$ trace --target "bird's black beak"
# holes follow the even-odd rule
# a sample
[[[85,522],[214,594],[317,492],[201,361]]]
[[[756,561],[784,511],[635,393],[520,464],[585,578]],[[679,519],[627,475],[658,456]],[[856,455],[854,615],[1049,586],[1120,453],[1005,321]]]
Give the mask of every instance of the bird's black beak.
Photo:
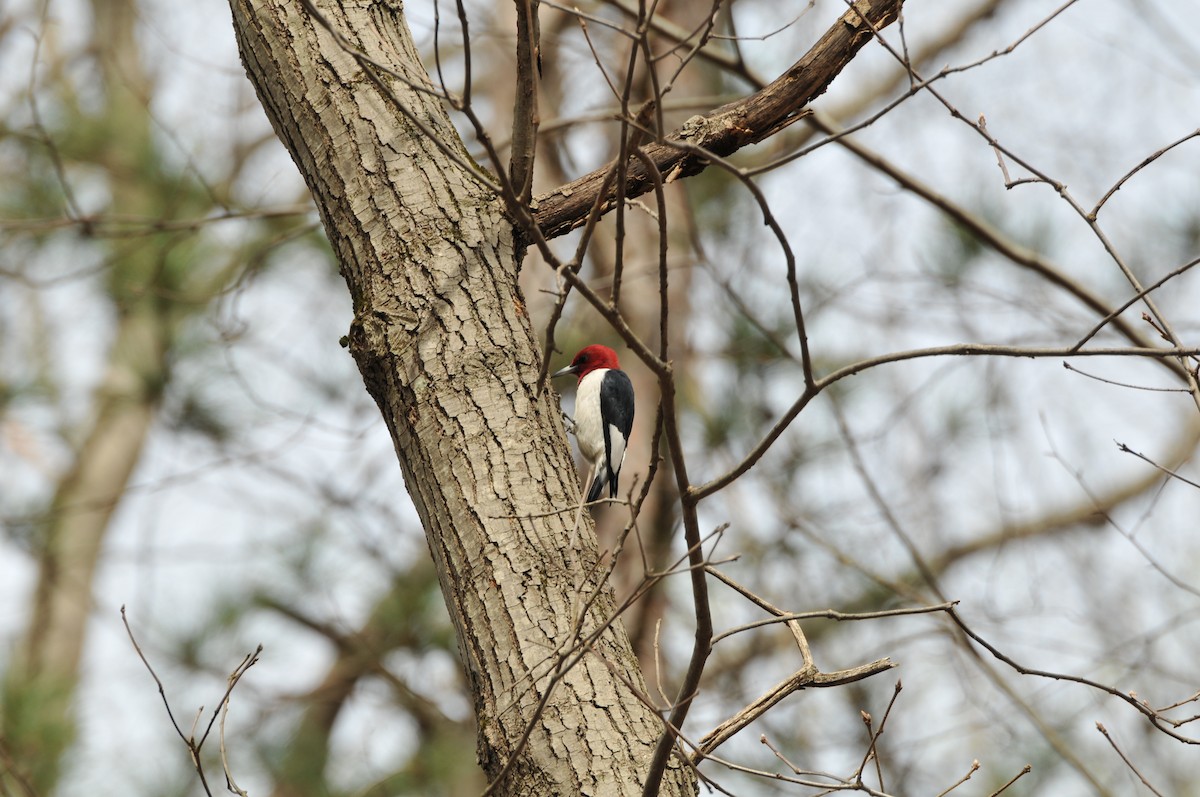
[[[567,375],[573,375],[577,373],[577,369],[573,366],[568,366],[550,375],[550,378],[556,378]]]

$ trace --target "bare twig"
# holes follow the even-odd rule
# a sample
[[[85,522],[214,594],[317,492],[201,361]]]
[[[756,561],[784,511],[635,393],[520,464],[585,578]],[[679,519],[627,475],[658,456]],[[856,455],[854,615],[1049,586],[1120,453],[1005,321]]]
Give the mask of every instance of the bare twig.
[[[998,797],[1018,780],[1025,775],[1029,774],[1032,770],[1032,765],[1026,764],[1015,776],[999,788],[988,795],[988,797]]]
[[[699,499],[714,494],[733,482],[757,463],[766,452],[791,424],[803,409],[823,390],[837,382],[862,372],[882,365],[914,359],[949,356],[989,356],[1031,358],[1046,358],[1121,356],[1147,357],[1156,361],[1175,363],[1172,358],[1200,355],[1200,348],[1155,348],[1150,346],[1106,347],[1076,351],[1059,347],[1029,347],[976,343],[967,343],[907,350],[870,357],[842,367],[816,380],[814,388],[806,389],[746,456],[730,470],[706,483],[691,489]]]
[[[196,735],[204,710],[202,706],[196,713],[190,731],[185,734],[178,724],[174,716],[162,682],[145,655],[135,637],[129,623],[124,604],[120,611],[125,630],[138,656],[155,682],[171,722],[176,732],[187,748],[193,765],[199,777],[205,793],[211,797],[212,793],[207,781],[200,755],[203,747],[216,722],[220,717],[220,753],[228,787],[244,797],[245,793],[238,789],[231,775],[225,753],[224,724],[232,692],[245,673],[258,661],[264,646],[260,644],[253,653],[246,655],[228,677],[227,686],[203,733],[197,740]]]
[[[1115,193],[1120,190],[1129,179],[1174,148],[1200,135],[1200,128],[1185,135],[1148,156],[1136,166],[1124,175],[1108,190],[1091,210],[1086,214],[1088,219],[1094,221],[1097,217],[1100,210]]]
[[[1130,454],[1144,461],[1163,473],[1171,477],[1198,489],[1200,489],[1200,484],[1180,475],[1175,471],[1157,463],[1142,453],[1133,450],[1125,444],[1118,441],[1114,441],[1121,452]]]
[[[822,790],[819,794],[824,795],[840,791],[856,791],[875,797],[891,797],[885,792],[872,788],[856,779],[845,778],[828,773],[811,771],[799,767],[788,759],[784,754],[773,745],[765,735],[761,735],[759,741],[770,750],[775,757],[795,774],[824,779],[819,781],[801,777],[791,777],[768,771],[749,768],[712,756],[708,758],[734,771],[741,772],[775,781],[786,782]]]
[[[1177,740],[1190,745],[1200,745],[1200,738],[1194,738],[1178,733],[1170,727],[1171,721],[1161,715],[1145,701],[1137,698],[1135,693],[1124,693],[1115,688],[1081,676],[1055,672],[1026,667],[1005,654],[968,626],[955,609],[951,608],[946,612],[954,622],[970,639],[983,648],[995,658],[1019,673],[1049,679],[1077,683],[1104,692],[1120,699],[1139,711],[1155,729]]]
[[[924,182],[905,172],[886,159],[850,138],[840,138],[840,145],[874,168],[892,178],[904,189],[918,196],[937,208],[981,242],[1014,264],[1037,275],[1073,296],[1091,310],[1102,317],[1113,316],[1108,320],[1116,330],[1135,347],[1146,348],[1152,344],[1133,325],[1112,312],[1106,301],[1085,285],[1071,278],[1060,268],[1039,254],[1016,243],[983,219],[969,212]],[[809,121],[828,135],[834,135],[841,132],[831,121],[819,114],[814,114]],[[1175,360],[1163,359],[1162,363],[1178,375],[1186,377],[1185,371]]]
[[[993,147],[997,160],[998,165],[1001,171],[1006,186],[1011,186],[1013,183],[1004,160],[1003,154],[998,147]],[[986,117],[981,113],[978,120],[979,129],[986,131]]]
[[[938,604],[897,609],[857,612],[846,612],[830,609],[791,613],[782,613],[777,616],[737,626],[714,637],[714,644],[734,635],[749,630],[783,622],[811,619],[826,619],[840,622],[853,621],[861,621],[942,612],[958,604],[958,601],[950,601]],[[708,571],[723,580],[723,574],[714,568]]]
[[[165,688],[161,680],[150,664],[133,634],[126,615],[125,606],[122,605],[120,611],[123,623],[134,649],[155,682],[159,693],[173,726],[180,738],[187,742],[189,738],[183,732],[175,718],[165,693]]]
[[[1128,383],[1106,378],[1087,372],[1064,361],[1061,365],[1067,370],[1092,380],[1106,384],[1140,391],[1151,392],[1180,393],[1186,393],[1191,392],[1186,388],[1155,387]]]
[[[884,715],[877,729],[872,730],[872,716],[865,711],[860,712],[869,734],[870,743],[862,761],[858,768],[858,782],[863,784],[862,777],[867,764],[874,758],[876,765],[876,773],[880,790],[885,788],[883,781],[882,769],[878,754],[878,742],[885,730],[886,724],[902,690],[902,682],[898,679],[894,687],[892,696],[885,710]]]
[[[1107,234],[1099,225],[1095,216],[1088,212],[1071,193],[1063,182],[1054,179],[1017,155],[994,138],[979,121],[971,121],[961,111],[936,89],[927,83],[924,87],[924,91],[941,103],[952,116],[979,134],[995,151],[1003,153],[1030,173],[1036,180],[1050,186],[1087,225],[1106,253],[1133,289],[1141,295],[1141,300],[1149,311],[1145,318],[1152,321],[1164,339],[1174,346],[1182,346],[1181,339],[1175,332],[1171,323],[1142,285],[1135,271],[1117,249]],[[1195,404],[1200,410],[1200,377],[1181,365],[1180,371],[1186,382]],[[906,59],[876,32],[876,37],[882,47],[903,64]]]
[[[1161,792],[1152,785],[1118,746],[1102,723],[1096,722],[1096,729],[1101,733],[1126,765],[1152,793],[1158,797],[1164,797]]]
[[[980,761],[974,760],[965,775],[949,787],[938,794],[937,797],[943,797],[956,789],[960,786],[968,781],[972,776],[976,772],[980,769]]]

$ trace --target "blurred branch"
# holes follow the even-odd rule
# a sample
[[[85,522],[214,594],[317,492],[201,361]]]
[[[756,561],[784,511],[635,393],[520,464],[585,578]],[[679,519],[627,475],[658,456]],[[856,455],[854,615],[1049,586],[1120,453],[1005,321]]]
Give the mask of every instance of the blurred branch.
[[[831,402],[832,413],[853,467],[877,511],[893,534],[907,553],[914,567],[925,584],[940,601],[947,602],[946,597],[942,590],[937,574],[932,569],[911,535],[901,522],[880,490],[862,457],[860,449],[837,402]]]
[[[973,534],[964,542],[949,545],[929,556],[928,567],[934,574],[942,575],[958,564],[975,555],[994,551],[1018,541],[1041,539],[1083,528],[1098,528],[1103,526],[1106,517],[1119,507],[1155,488],[1161,483],[1162,478],[1157,472],[1135,477],[1108,489],[1100,496],[1086,495],[1084,500],[1072,506],[1050,511],[1024,522],[1001,525],[991,530]],[[921,575],[914,569],[896,577],[890,585],[863,592],[858,598],[846,602],[849,611],[857,613],[886,602],[894,594],[907,594],[908,588],[922,581]],[[1189,424],[1163,459],[1175,467],[1190,459],[1200,441],[1200,422]]]
[[[28,87],[29,106],[36,137],[43,145],[50,158],[58,184],[62,192],[68,218],[73,219],[80,217],[79,206],[65,168],[59,147],[42,121],[39,105],[37,85],[37,74],[44,33],[35,36],[35,49],[32,57]],[[49,13],[50,3],[45,3],[42,7],[42,30],[45,30],[46,17]]]
[[[984,244],[1014,264],[1032,272],[1069,293],[1098,315],[1105,317],[1112,315],[1111,309],[1103,299],[1084,285],[1066,275],[1060,268],[1037,253],[1021,246],[979,217],[914,176],[903,171],[888,160],[858,143],[852,137],[838,137],[839,144],[869,165],[893,179],[902,187],[936,207]],[[1135,347],[1146,349],[1151,347],[1150,342],[1124,319],[1112,316],[1111,324]],[[809,122],[831,136],[841,136],[842,132],[827,118],[820,114],[813,114]],[[1171,360],[1163,358],[1162,363],[1180,376],[1185,376],[1184,370]]]
[[[187,232],[196,231],[214,224],[231,220],[252,220],[286,218],[311,214],[314,209],[310,204],[269,209],[255,208],[234,210],[226,209],[203,218],[179,219],[167,216],[159,217],[137,216],[117,213],[85,214],[42,219],[0,219],[0,230],[21,234],[36,235],[75,227],[81,235],[104,239],[115,239],[139,237],[165,232]]]
[[[39,793],[34,786],[31,777],[13,757],[3,736],[0,734],[0,779],[0,793],[7,797],[12,794],[10,784],[14,784],[23,797],[39,797]]]
[[[1077,683],[1108,694],[1119,699],[1133,707],[1144,716],[1152,727],[1172,738],[1190,745],[1200,745],[1200,738],[1194,738],[1181,734],[1173,729],[1178,726],[1177,721],[1164,716],[1161,712],[1150,705],[1148,701],[1138,698],[1135,691],[1123,692],[1116,688],[1082,676],[1027,667],[1001,651],[968,626],[955,609],[951,608],[947,611],[948,615],[965,635],[1001,662],[1022,675],[1029,675],[1052,680]]]
[[[376,601],[365,621],[358,629],[343,630],[298,610],[294,605],[265,594],[256,596],[255,602],[325,637],[337,650],[336,656],[317,685],[298,699],[305,709],[282,753],[273,792],[274,797],[294,797],[323,793],[329,789],[326,772],[335,725],[345,706],[363,679],[374,676],[390,685],[401,708],[412,718],[419,730],[420,748],[427,748],[439,737],[466,735],[462,723],[450,720],[434,702],[415,691],[404,679],[393,674],[386,666],[386,658],[399,648],[419,653],[430,643],[418,633],[425,626],[418,622],[405,622],[436,585],[432,565],[427,561],[395,577],[391,588]]]
[[[1176,365],[1169,358],[1200,355],[1200,349],[1182,348],[1156,348],[1149,345],[1123,348],[1119,347],[1100,347],[1077,351],[1067,347],[1028,347],[978,343],[965,343],[893,352],[864,359],[837,369],[815,381],[813,387],[805,389],[789,409],[782,414],[771,429],[738,464],[724,474],[690,490],[698,498],[703,498],[722,490],[755,465],[802,411],[822,390],[846,378],[882,365],[916,359],[949,356],[984,356],[1030,358],[1067,358],[1080,356],[1099,357],[1144,357],[1159,362],[1171,363],[1174,371]]]
[[[1177,588],[1189,593],[1196,597],[1200,597],[1200,590],[1172,572],[1154,557],[1150,550],[1134,534],[1129,532],[1112,514],[1105,512],[1103,517],[1107,524],[1130,543],[1150,566]],[[1050,443],[1052,455],[1069,473],[1083,492],[1097,505],[1101,500],[1086,482],[1081,471],[1067,462],[1066,458],[1061,455],[1051,438]],[[1148,458],[1131,451],[1122,444],[1116,443],[1121,450],[1132,453],[1150,463]],[[1150,462],[1161,471],[1172,476],[1176,475],[1172,471]],[[1185,482],[1191,483],[1181,477],[1175,476]]]
[[[1001,158],[1001,165],[1006,177],[1005,187],[1010,188],[1022,182],[1039,182],[1051,187],[1059,196],[1084,222],[1129,284],[1139,295],[1149,312],[1146,320],[1151,322],[1166,341],[1177,347],[1184,346],[1169,319],[1159,308],[1156,301],[1142,285],[1135,271],[1099,224],[1095,214],[1087,210],[1072,194],[1065,183],[1052,177],[1004,145],[987,130],[985,119],[971,120],[926,80],[917,74],[905,56],[897,52],[885,39],[877,35],[877,42],[912,73],[914,81],[920,81],[922,90],[934,98],[956,119],[977,133],[997,153],[997,157],[1006,156],[1032,175],[1032,179],[1010,180]],[[1200,379],[1188,368],[1179,363],[1179,372],[1187,383],[1195,405],[1200,410]],[[1022,42],[1077,0],[1068,1],[1023,36],[1017,43]],[[1189,135],[1175,143],[1181,143],[1193,136]],[[1149,162],[1157,158],[1156,154],[1149,157]]]

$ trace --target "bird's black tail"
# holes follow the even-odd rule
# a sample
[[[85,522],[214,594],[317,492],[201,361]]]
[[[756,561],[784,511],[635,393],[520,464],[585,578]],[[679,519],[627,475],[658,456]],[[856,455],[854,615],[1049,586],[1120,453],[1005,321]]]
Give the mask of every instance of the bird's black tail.
[[[589,490],[586,501],[589,503],[594,501],[599,498],[604,486],[607,481],[607,470],[597,474],[592,483]]]
[[[609,497],[614,499],[617,498],[619,471],[615,472],[611,472],[606,468],[601,468],[592,482],[588,492],[587,499],[588,503],[595,501],[600,497],[606,484],[609,488]]]

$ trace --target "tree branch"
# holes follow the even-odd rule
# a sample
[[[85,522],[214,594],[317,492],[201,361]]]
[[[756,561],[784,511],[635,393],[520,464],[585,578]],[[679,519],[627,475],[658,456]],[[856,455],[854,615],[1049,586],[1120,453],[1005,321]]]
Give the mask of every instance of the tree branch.
[[[537,131],[540,123],[537,84],[541,69],[540,50],[540,35],[537,4],[529,0],[516,0],[517,36],[517,87],[513,115],[513,128],[509,172],[512,189],[519,203],[528,203],[531,194]]]
[[[722,106],[704,115],[694,116],[660,142],[647,145],[644,150],[668,182],[704,171],[709,162],[673,145],[671,141],[684,141],[724,157],[746,146],[764,140],[801,118],[802,108],[819,96],[873,35],[898,17],[904,0],[857,0],[804,56],[772,83],[746,98]],[[556,237],[582,225],[597,196],[604,196],[603,210],[612,209],[618,192],[613,188],[601,188],[612,166],[606,165],[534,200],[534,220],[546,238]],[[622,194],[629,199],[649,191],[653,182],[642,164],[630,162]]]

